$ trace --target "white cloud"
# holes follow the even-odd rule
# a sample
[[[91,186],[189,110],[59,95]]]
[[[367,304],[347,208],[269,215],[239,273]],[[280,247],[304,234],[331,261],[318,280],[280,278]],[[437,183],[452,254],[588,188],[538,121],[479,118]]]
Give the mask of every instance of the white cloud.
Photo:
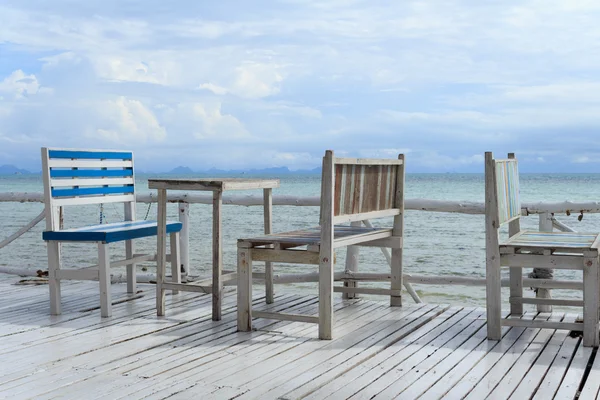
[[[0,83],[0,93],[4,93],[17,99],[22,99],[38,93],[42,89],[35,75],[31,74],[27,76],[21,69],[15,71],[1,82]]]
[[[122,96],[115,100],[107,101],[100,105],[100,127],[96,129],[95,133],[108,142],[123,144],[137,144],[151,142],[162,142],[166,137],[166,131],[164,127],[160,125],[154,114],[139,101],[126,98]]]
[[[200,127],[196,128],[194,135],[197,139],[221,138],[240,138],[249,136],[248,132],[240,121],[231,115],[222,113],[220,103],[214,104],[194,104],[192,107],[193,115],[200,123]]]

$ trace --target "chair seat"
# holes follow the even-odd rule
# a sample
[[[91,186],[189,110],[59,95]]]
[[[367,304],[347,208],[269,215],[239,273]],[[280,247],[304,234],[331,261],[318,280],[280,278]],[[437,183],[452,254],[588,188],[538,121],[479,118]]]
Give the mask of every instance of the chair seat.
[[[523,231],[518,234],[510,238],[506,241],[500,244],[500,247],[508,248],[537,249],[543,248],[553,250],[582,251],[594,249],[598,249],[600,234],[596,233],[562,232],[549,232],[527,231]]]
[[[320,245],[321,228],[318,226],[307,229],[265,235],[243,239],[238,239],[238,242],[250,243],[254,246],[271,245],[278,245],[282,248],[290,248],[310,245],[308,246]],[[392,236],[392,228],[374,228],[336,225],[334,228],[334,242],[345,240],[349,240],[355,237],[361,237],[362,241],[374,240]]]
[[[96,225],[58,231],[47,231],[43,232],[43,240],[69,241],[78,242],[100,242],[109,243],[157,235],[157,221],[127,221],[124,222]],[[171,222],[167,221],[167,233],[179,232],[182,228],[182,222]]]

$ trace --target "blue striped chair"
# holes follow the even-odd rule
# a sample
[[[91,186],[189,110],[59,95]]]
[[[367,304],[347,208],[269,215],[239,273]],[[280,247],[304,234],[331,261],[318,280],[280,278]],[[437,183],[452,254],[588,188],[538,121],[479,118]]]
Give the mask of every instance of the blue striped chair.
[[[520,228],[521,207],[519,195],[519,183],[518,164],[513,154],[509,154],[508,159],[494,159],[492,152],[486,152],[485,157],[485,198],[486,234],[486,283],[487,327],[488,339],[501,340],[501,326],[516,326],[583,331],[583,346],[599,347],[599,325],[600,289],[599,256],[600,235],[596,233],[578,233],[523,231]],[[522,268],[534,268],[583,270],[583,301],[577,300],[529,298],[523,296]],[[583,324],[576,322],[556,322],[522,319],[523,304],[540,304],[574,306],[583,306]],[[510,304],[511,318],[501,319],[501,266],[508,266],[510,274]],[[507,240],[499,241],[499,228],[508,223],[509,236]]]
[[[157,225],[156,221],[135,221],[135,178],[133,164],[133,152],[127,151],[57,149],[41,148],[42,158],[46,224],[46,229],[43,233],[43,238],[47,243],[51,315],[61,314],[61,280],[98,280],[100,285],[101,317],[111,317],[110,267],[127,266],[127,293],[136,293],[135,263],[156,259],[154,255],[134,255],[134,239],[157,235]],[[64,206],[99,204],[105,203],[124,203],[124,221],[115,223],[64,229],[60,225],[60,211]],[[96,243],[98,247],[98,266],[81,269],[61,269],[61,242]],[[180,222],[168,222],[166,231],[171,234],[171,261],[174,279],[179,281],[180,277],[179,256],[176,243],[182,226]],[[111,263],[108,249],[108,245],[115,242],[125,242],[126,259]]]

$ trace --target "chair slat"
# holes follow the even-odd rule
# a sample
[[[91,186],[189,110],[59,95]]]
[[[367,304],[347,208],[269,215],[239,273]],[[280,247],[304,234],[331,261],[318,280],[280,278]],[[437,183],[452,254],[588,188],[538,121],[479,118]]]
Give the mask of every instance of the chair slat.
[[[334,215],[338,216],[343,215],[365,213],[376,211],[386,210],[394,208],[394,200],[397,169],[398,165],[335,164],[335,173]]]
[[[495,163],[496,175],[496,192],[498,203],[499,222],[502,224],[516,217],[521,215],[521,209],[519,193],[519,185],[518,164],[516,160],[502,160]]]
[[[52,189],[51,193],[53,197],[72,197],[77,196],[96,195],[119,194],[123,194],[134,193],[134,185],[126,185],[128,186],[107,187],[85,188],[63,189]]]
[[[99,159],[122,160],[133,160],[133,153],[131,152],[108,151],[104,150],[96,151],[68,150],[49,150],[48,153],[50,159]]]
[[[48,159],[48,166],[51,168],[133,168],[133,160],[82,160],[60,159]]]
[[[93,186],[116,185],[134,185],[134,180],[132,176],[128,178],[117,178],[95,179],[51,179],[51,187],[55,188],[58,187],[72,187]]]
[[[101,169],[56,169],[52,168],[50,171],[50,178],[68,178],[101,177],[120,177],[133,176],[133,168],[107,170]]]

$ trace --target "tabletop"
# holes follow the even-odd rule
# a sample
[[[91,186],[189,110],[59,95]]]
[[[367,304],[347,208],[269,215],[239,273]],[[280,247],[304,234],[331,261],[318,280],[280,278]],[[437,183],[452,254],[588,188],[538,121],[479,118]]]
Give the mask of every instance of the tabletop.
[[[183,179],[179,178],[153,178],[148,180],[148,187],[151,189],[189,190],[212,191],[241,190],[278,188],[280,184],[279,179],[235,178],[187,178]]]

